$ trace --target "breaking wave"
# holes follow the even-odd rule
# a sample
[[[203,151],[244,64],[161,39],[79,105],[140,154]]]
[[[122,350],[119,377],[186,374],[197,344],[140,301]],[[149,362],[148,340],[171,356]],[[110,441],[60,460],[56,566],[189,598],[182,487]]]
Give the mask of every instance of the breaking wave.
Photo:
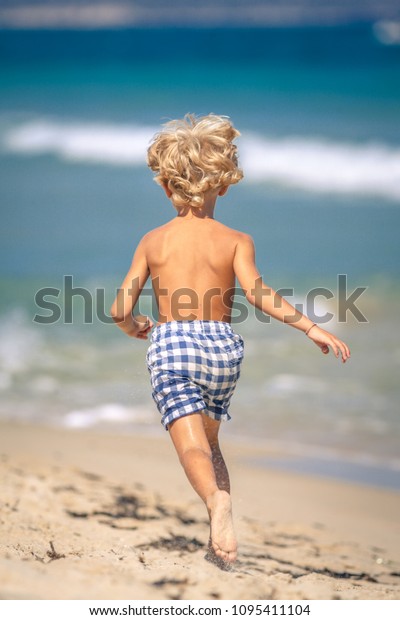
[[[400,200],[400,149],[387,144],[370,142],[366,143],[336,142],[320,137],[292,137],[271,138],[244,132],[239,144],[240,158],[247,182],[277,184],[285,187],[302,189],[306,191],[324,193],[373,195],[396,201]],[[120,125],[101,123],[60,122],[44,119],[24,123],[2,131],[1,141],[3,152],[33,156],[51,154],[64,160],[118,166],[146,166],[146,152],[150,139],[157,132],[157,127],[134,125]]]

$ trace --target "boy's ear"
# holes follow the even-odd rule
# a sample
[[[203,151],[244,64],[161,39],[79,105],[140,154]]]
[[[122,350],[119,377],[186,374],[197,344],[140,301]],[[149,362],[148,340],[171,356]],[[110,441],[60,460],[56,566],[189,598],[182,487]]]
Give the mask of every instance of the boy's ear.
[[[229,186],[225,186],[221,188],[218,193],[218,196],[224,196],[227,192],[229,188]]]
[[[172,195],[172,192],[168,187],[167,183],[162,182],[161,187],[163,188],[168,199],[170,199]]]

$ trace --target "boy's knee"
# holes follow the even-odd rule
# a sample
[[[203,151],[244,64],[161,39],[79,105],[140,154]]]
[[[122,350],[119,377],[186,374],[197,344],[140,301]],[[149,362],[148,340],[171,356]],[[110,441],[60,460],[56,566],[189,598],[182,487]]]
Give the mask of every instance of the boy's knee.
[[[211,459],[212,457],[211,447],[198,446],[190,446],[184,449],[179,456],[181,464],[185,467],[189,460],[203,459],[204,458]]]

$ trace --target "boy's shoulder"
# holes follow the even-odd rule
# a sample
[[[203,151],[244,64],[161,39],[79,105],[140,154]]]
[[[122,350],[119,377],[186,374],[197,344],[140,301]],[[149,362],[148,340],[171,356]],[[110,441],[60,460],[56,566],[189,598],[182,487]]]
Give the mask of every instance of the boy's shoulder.
[[[166,231],[167,227],[169,223],[162,225],[150,230],[150,231],[146,232],[142,237],[139,244],[144,246],[152,242],[158,237],[162,236]]]
[[[252,241],[252,237],[248,234],[240,230],[235,229],[224,224],[217,220],[210,220],[209,223],[214,231],[218,234],[226,235],[237,238],[238,241]],[[170,221],[147,232],[142,238],[142,243],[150,242],[168,233],[175,227],[175,220],[170,220]]]
[[[216,227],[216,232],[223,238],[228,239],[236,246],[249,244],[253,245],[253,240],[251,236],[247,233],[243,231],[236,229],[230,227],[220,222],[215,221]]]
[[[225,251],[231,248],[235,253],[239,251],[250,252],[254,252],[254,243],[252,237],[248,234],[242,231],[227,226],[216,220],[211,220],[208,226],[203,229],[202,234],[197,235],[197,239],[201,242],[205,235],[207,239],[212,243],[217,244],[216,247],[223,247]],[[141,239],[137,248],[138,253],[142,253],[146,256],[154,256],[155,251],[157,254],[165,244],[177,243],[184,231],[179,226],[177,231],[174,224],[170,221],[147,232]]]

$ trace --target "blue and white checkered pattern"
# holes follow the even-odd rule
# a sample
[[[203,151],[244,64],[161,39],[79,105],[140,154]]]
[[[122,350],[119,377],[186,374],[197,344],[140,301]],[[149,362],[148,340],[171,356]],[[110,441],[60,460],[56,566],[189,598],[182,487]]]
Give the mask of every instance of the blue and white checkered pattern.
[[[146,359],[151,378],[152,395],[162,417],[161,421],[165,428],[175,420],[183,416],[197,412],[203,411],[215,420],[230,420],[228,409],[239,375],[244,349],[242,337],[234,333],[230,324],[224,322],[195,320],[196,321],[173,321],[159,325],[153,331]]]

